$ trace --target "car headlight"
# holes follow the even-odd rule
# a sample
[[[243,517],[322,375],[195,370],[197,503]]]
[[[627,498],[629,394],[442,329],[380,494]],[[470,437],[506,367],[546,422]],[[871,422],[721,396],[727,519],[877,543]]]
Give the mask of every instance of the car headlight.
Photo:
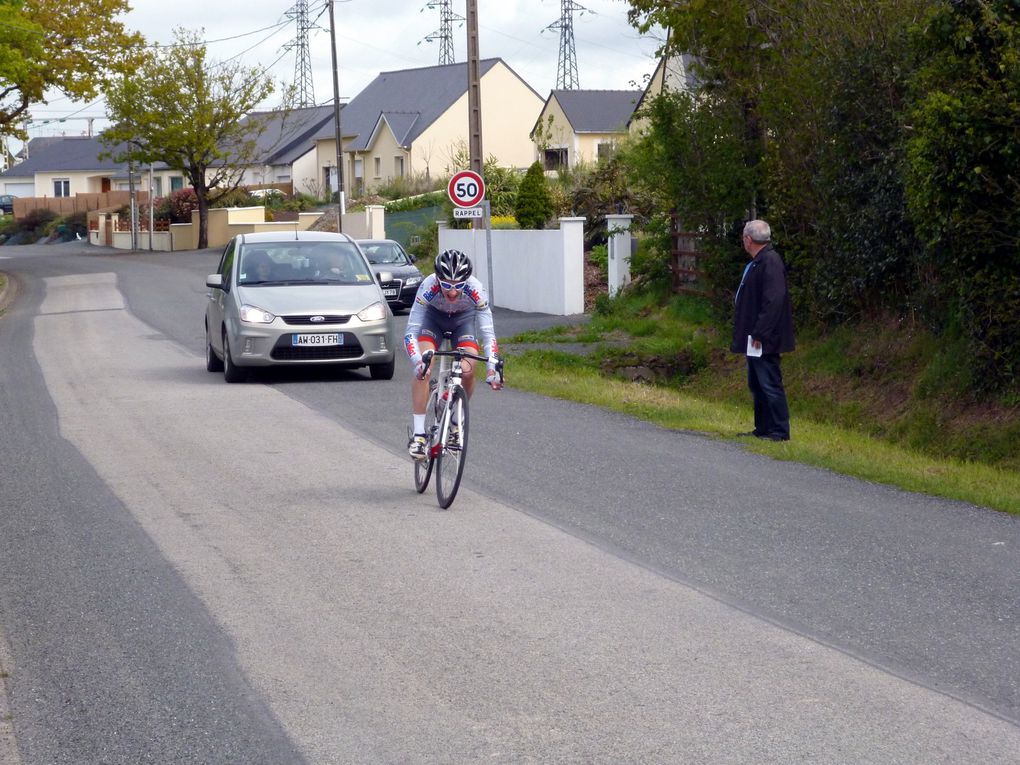
[[[370,322],[384,320],[388,314],[388,307],[383,303],[377,301],[357,314],[358,319],[364,322]]]
[[[242,321],[250,323],[263,323],[267,324],[271,323],[276,319],[275,315],[269,312],[255,306],[245,304],[241,306],[239,313],[239,317]]]
[[[405,283],[406,286],[413,286],[418,284],[422,281],[423,277],[421,276],[412,276],[407,279]]]

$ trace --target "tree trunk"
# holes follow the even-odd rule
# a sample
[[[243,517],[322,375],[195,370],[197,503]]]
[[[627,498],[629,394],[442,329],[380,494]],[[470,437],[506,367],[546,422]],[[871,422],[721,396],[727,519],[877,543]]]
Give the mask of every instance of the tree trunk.
[[[196,192],[199,214],[199,229],[197,247],[199,249],[206,249],[208,246],[208,229],[209,207],[207,199],[207,189],[201,189],[195,188]]]

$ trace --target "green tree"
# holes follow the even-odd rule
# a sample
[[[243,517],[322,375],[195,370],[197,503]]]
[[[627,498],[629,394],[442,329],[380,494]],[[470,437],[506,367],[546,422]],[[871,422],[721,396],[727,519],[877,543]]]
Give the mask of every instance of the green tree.
[[[177,28],[175,45],[149,52],[135,73],[116,80],[107,91],[108,114],[115,125],[103,133],[102,139],[112,156],[121,161],[143,163],[161,162],[184,173],[196,193],[200,222],[198,248],[208,247],[208,212],[211,202],[239,186],[245,166],[256,163],[262,152],[257,143],[267,127],[269,114],[251,115],[252,110],[274,92],[274,85],[259,68],[248,68],[239,63],[218,63],[207,61],[207,49],[197,33]],[[284,95],[285,109],[291,98],[288,90]]]
[[[925,63],[917,72],[914,82],[917,99],[909,113],[908,182],[909,204],[919,230],[925,233],[927,265],[935,275],[935,287],[961,325],[978,365],[979,378],[991,387],[1020,384],[1020,337],[1016,330],[1016,318],[1020,311],[1020,235],[1016,229],[1020,200],[1020,5],[1010,0],[957,0],[937,3],[919,30],[917,44]]]
[[[630,0],[632,22],[643,31],[658,23],[671,29],[664,54],[694,54],[692,67],[702,86],[689,103],[663,104],[659,129],[675,136],[658,151],[663,163],[658,186],[677,196],[685,227],[729,231],[724,250],[739,253],[739,239],[733,235],[742,219],[754,215],[769,218],[791,270],[791,282],[799,312],[839,320],[884,305],[907,306],[916,276],[917,245],[906,209],[901,170],[906,83],[916,63],[907,32],[935,0],[805,2],[801,0]],[[707,172],[703,201],[685,190]]]
[[[555,211],[541,164],[536,161],[529,168],[518,189],[515,207],[515,216],[522,229],[542,229]]]
[[[128,0],[0,0],[0,134],[26,138],[22,122],[32,104],[45,103],[46,90],[57,89],[72,101],[93,100],[112,76],[132,70],[137,62],[144,39],[136,33],[129,33],[115,17],[129,10]]]

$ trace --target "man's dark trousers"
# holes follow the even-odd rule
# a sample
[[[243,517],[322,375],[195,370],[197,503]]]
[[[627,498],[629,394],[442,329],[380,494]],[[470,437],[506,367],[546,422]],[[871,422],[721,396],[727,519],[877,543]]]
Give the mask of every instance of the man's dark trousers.
[[[759,357],[747,357],[748,371],[748,384],[753,397],[755,434],[761,437],[786,440],[790,439],[790,429],[788,405],[783,384],[780,362],[780,354],[764,354]]]

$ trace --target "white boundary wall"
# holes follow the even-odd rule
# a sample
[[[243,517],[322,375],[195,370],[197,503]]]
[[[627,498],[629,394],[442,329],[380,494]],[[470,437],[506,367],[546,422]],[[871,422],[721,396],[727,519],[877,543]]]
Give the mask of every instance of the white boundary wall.
[[[491,230],[493,276],[491,301],[493,305],[519,311],[566,315],[584,313],[584,283],[583,218],[559,218],[560,228],[551,230]],[[485,286],[490,287],[485,229],[449,229],[440,221],[438,250],[457,249],[467,253],[474,265],[474,273]]]

